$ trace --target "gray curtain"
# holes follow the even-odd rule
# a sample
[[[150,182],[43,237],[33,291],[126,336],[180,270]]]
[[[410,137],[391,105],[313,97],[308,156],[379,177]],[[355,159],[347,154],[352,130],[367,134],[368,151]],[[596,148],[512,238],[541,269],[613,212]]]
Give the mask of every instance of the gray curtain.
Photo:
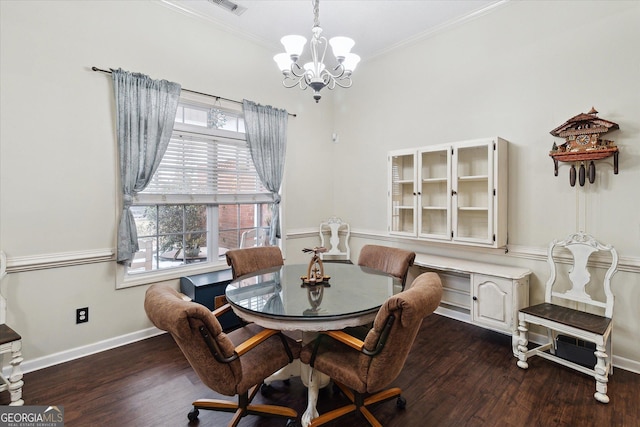
[[[245,123],[246,137],[252,158],[257,172],[264,186],[273,193],[274,201],[272,205],[272,218],[270,226],[270,245],[276,245],[276,238],[281,238],[280,215],[280,202],[281,198],[279,193],[283,178],[286,148],[288,114],[286,110],[276,109],[270,106],[263,106],[247,100],[243,100],[243,106]]]
[[[119,152],[120,174],[123,198],[123,208],[119,224],[117,242],[117,262],[128,263],[139,249],[135,222],[130,207],[134,196],[148,185],[161,161],[170,139],[175,119],[181,88],[179,84],[163,80],[154,80],[143,74],[127,72],[119,69],[112,71],[116,105],[116,128]]]

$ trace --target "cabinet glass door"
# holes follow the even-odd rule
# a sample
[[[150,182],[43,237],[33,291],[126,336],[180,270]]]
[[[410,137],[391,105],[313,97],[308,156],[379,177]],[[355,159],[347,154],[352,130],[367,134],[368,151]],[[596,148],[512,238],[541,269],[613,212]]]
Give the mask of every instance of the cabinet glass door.
[[[451,147],[446,146],[432,149],[427,149],[419,151],[419,177],[418,181],[419,221],[419,235],[423,237],[446,240],[451,240],[451,217],[450,213],[451,205],[450,171],[451,167]]]
[[[492,243],[494,234],[493,225],[493,156],[494,148],[493,141],[458,146],[454,149],[452,201],[453,219],[453,240],[480,243]]]
[[[415,235],[417,218],[416,211],[416,197],[415,180],[416,172],[415,161],[416,157],[414,152],[401,154],[391,154],[390,159],[391,164],[389,169],[390,177],[390,183],[391,215],[390,232],[397,234]]]

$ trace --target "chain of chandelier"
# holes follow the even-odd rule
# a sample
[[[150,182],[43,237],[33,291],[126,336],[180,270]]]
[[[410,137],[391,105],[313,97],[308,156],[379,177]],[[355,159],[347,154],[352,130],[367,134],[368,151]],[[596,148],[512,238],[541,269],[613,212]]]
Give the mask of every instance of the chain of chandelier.
[[[298,61],[307,41],[305,37],[297,35],[288,35],[283,37],[280,42],[285,46],[286,53],[275,54],[274,59],[284,76],[282,84],[287,88],[299,87],[304,90],[309,86],[313,91],[313,97],[317,103],[321,98],[320,91],[325,87],[331,90],[337,86],[348,89],[352,84],[351,75],[360,60],[359,56],[349,52],[355,43],[350,37],[333,37],[328,41],[322,34],[322,29],[319,23],[319,0],[312,0],[314,15],[314,25],[312,29],[312,37],[309,43],[312,61],[301,66]],[[324,63],[328,44],[330,44],[334,55],[337,61],[337,65],[329,70]]]

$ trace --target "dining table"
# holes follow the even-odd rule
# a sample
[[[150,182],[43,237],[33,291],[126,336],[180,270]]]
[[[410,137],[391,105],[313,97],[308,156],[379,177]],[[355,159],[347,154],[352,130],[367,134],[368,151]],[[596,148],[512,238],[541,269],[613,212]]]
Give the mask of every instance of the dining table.
[[[228,284],[225,291],[226,298],[236,315],[247,322],[252,322],[266,328],[284,331],[300,331],[303,345],[313,341],[320,331],[335,330],[371,324],[381,305],[391,296],[402,290],[401,281],[386,273],[369,268],[347,263],[325,263],[323,280],[310,283],[308,279],[308,264],[292,264],[260,270],[237,278]],[[266,380],[266,384],[278,379],[286,379],[298,375],[308,390],[308,406],[301,419],[302,425],[306,427],[318,414],[316,407],[319,389],[330,383],[327,376],[296,360]]]

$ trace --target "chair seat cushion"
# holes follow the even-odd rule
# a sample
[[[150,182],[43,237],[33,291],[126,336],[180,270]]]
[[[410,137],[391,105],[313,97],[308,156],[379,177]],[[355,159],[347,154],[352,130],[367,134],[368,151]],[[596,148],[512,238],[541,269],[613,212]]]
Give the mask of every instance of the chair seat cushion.
[[[277,335],[273,335],[254,349],[246,353],[241,357],[242,365],[242,379],[237,386],[237,393],[243,393],[256,384],[261,384],[263,380],[271,375],[289,363],[288,357],[284,349],[281,338]],[[236,345],[241,343],[254,336],[264,329],[254,324],[250,324],[233,331],[228,334],[229,339]],[[284,335],[294,358],[299,358],[301,345],[291,338]]]
[[[357,368],[362,363],[371,359],[367,357],[362,357],[361,353],[347,346],[328,337],[323,337],[323,341],[317,354],[315,361],[314,368],[327,375],[334,380],[360,393],[365,393],[367,390],[367,384],[361,379],[362,371],[366,372],[366,367],[361,367],[360,372]],[[313,350],[314,342],[305,345],[300,354],[300,359],[302,363],[309,364]]]
[[[601,335],[605,333],[611,322],[610,318],[565,307],[549,303],[542,303],[537,305],[531,306],[520,310],[520,312],[533,316],[567,325]]]

